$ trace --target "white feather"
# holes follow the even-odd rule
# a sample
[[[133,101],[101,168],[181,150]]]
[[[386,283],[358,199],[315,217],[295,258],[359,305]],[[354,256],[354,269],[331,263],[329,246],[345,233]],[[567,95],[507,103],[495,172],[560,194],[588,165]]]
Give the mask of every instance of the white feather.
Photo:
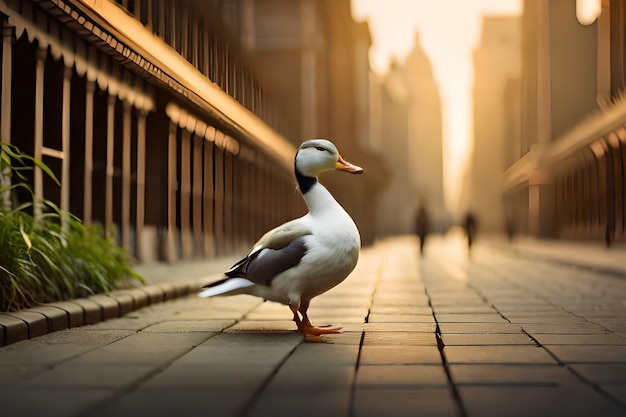
[[[218,295],[223,295],[227,293],[231,293],[234,291],[244,289],[251,286],[255,285],[254,283],[246,279],[237,277],[229,279],[222,284],[210,287],[198,294],[198,296],[203,298]]]

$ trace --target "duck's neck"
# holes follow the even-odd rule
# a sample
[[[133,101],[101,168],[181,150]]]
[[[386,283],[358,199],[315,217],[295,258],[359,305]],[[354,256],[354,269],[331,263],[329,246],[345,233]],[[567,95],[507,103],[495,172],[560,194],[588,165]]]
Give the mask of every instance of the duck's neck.
[[[296,176],[299,186],[299,187],[310,213],[315,216],[320,214],[330,209],[334,209],[338,208],[343,211],[341,207],[331,194],[323,185],[319,183],[316,177],[304,176],[296,170]]]

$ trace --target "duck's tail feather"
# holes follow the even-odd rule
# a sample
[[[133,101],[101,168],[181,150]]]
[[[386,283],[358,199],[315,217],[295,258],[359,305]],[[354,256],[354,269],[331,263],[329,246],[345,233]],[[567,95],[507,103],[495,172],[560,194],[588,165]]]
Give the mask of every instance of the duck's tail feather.
[[[216,282],[207,285],[203,287],[203,291],[198,294],[199,297],[209,297],[219,295],[230,295],[242,293],[246,293],[248,288],[255,285],[254,283],[244,278],[238,277],[231,278],[226,278]]]

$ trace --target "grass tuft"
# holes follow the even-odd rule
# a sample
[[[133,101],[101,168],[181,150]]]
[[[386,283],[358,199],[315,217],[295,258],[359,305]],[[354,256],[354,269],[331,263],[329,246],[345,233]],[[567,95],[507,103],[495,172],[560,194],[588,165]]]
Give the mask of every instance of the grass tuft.
[[[17,189],[27,189],[32,196],[32,190],[23,172],[36,166],[58,183],[51,170],[40,161],[23,154],[16,146],[0,141],[0,173],[7,173],[11,178],[11,184],[0,188],[0,311],[14,311],[41,303],[70,299],[108,291],[138,282],[144,283],[144,279],[133,270],[128,262],[127,253],[106,236],[101,226],[97,225],[86,227],[81,220],[69,213],[62,211],[50,201],[43,201],[45,212],[41,219],[35,220],[31,213],[33,203],[27,203],[14,208],[5,206],[2,195]]]

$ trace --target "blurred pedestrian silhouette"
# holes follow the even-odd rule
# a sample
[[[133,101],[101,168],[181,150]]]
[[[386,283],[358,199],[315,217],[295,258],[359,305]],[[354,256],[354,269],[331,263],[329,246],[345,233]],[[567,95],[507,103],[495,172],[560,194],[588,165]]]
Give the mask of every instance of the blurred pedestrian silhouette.
[[[427,236],[430,231],[430,222],[429,218],[428,211],[424,203],[423,202],[419,205],[415,220],[415,227],[416,233],[419,238],[420,242],[420,255],[423,255],[424,247]]]
[[[513,240],[515,233],[515,224],[513,219],[511,218],[507,218],[505,226],[506,228],[506,234],[508,241],[509,244],[511,244]]]
[[[465,231],[467,239],[468,249],[468,255],[470,255],[473,242],[475,238],[476,230],[477,226],[476,225],[476,219],[474,215],[470,212],[468,212],[465,217],[463,224]]]

